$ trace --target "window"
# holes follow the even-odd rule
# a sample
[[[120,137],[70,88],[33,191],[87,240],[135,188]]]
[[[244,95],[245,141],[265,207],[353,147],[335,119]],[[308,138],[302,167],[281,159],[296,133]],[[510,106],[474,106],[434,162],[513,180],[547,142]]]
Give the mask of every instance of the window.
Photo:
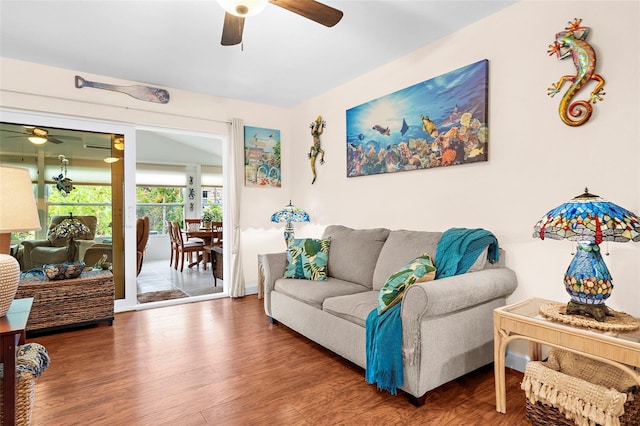
[[[201,203],[202,207],[202,213],[208,211],[212,213],[214,218],[213,221],[218,222],[222,221],[222,209],[223,191],[221,186],[206,187],[202,186],[202,199]]]
[[[47,225],[51,223],[51,218],[56,215],[68,215],[72,213],[75,215],[92,215],[97,217],[97,221],[96,238],[112,238],[112,206],[111,202],[112,198],[111,186],[91,185],[74,185],[74,189],[65,197],[63,192],[58,191],[55,184],[45,184],[45,197],[47,209]]]
[[[150,220],[150,234],[168,234],[167,221],[177,221],[182,225],[184,217],[184,211],[185,187],[165,187],[143,186],[136,186],[136,217],[148,216]]]

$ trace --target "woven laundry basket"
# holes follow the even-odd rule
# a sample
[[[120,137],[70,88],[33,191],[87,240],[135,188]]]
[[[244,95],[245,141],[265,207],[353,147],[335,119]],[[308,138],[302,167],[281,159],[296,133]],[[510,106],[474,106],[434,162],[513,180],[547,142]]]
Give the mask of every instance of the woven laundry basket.
[[[626,373],[616,367],[565,351],[552,349],[546,362],[533,361],[528,363],[526,369],[521,388],[526,392],[526,417],[532,425],[558,426],[569,426],[573,425],[586,426],[640,426],[640,395],[635,381]]]
[[[15,412],[15,425],[20,426],[31,424],[31,417],[35,393],[35,381],[49,365],[50,359],[46,349],[41,345],[37,343],[28,343],[18,347],[16,365],[16,389]],[[3,390],[4,374],[4,368],[0,368],[0,424],[4,424]],[[5,367],[1,363],[0,367]]]

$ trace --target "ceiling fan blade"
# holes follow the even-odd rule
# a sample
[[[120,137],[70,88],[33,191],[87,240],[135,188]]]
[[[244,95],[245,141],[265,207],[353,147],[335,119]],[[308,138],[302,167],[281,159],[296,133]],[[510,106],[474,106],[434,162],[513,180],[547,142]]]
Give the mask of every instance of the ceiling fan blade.
[[[64,143],[63,141],[50,136],[47,136],[46,138],[48,142],[50,142],[56,144],[60,144]]]
[[[77,141],[81,141],[83,140],[81,137],[68,135],[50,134],[48,134],[48,138],[64,139],[68,141],[72,141],[70,140]]]
[[[225,16],[222,35],[221,43],[223,46],[227,46],[236,45],[242,42],[242,38],[244,23],[245,18],[235,16],[225,11]]]
[[[313,0],[269,0],[270,3],[285,9],[289,11],[314,21],[328,27],[332,27],[340,21],[343,15],[342,11]]]

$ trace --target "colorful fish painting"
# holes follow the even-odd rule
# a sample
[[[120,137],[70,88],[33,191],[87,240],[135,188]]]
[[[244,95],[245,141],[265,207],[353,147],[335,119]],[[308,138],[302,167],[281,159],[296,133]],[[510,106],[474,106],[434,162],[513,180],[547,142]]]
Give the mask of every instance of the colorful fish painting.
[[[353,177],[384,173],[394,173],[402,171],[419,170],[476,162],[487,161],[488,145],[488,60],[484,59],[371,101],[348,109],[346,115],[347,177]]]

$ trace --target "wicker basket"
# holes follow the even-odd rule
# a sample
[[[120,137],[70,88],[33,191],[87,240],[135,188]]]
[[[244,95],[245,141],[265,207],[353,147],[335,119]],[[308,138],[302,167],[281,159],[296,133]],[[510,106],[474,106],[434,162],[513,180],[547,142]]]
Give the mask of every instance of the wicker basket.
[[[16,390],[15,413],[15,425],[29,425],[31,421],[32,408],[35,395],[35,376],[29,372],[21,371],[16,372]],[[0,424],[4,424],[4,411],[2,393],[3,378],[0,378]]]
[[[531,424],[551,426],[593,425],[599,422],[610,424],[619,424],[623,426],[640,426],[640,394],[635,381],[626,373],[616,367],[574,354],[556,349],[552,349],[546,362],[533,361],[528,362],[521,388],[526,392],[526,416]]]
[[[531,424],[537,426],[575,426],[575,422],[566,418],[557,408],[540,402],[532,403],[528,399],[526,402],[526,417]],[[627,394],[627,401],[624,406],[624,414],[620,418],[620,422],[621,426],[640,426],[640,396],[635,392],[631,394]]]

